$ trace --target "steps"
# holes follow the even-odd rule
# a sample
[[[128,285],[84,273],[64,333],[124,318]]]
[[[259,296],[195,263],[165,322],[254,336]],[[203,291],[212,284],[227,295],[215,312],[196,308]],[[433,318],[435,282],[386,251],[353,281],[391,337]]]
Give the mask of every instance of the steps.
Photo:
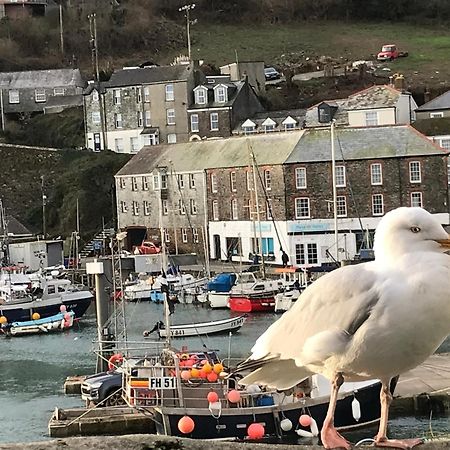
[[[80,258],[84,258],[92,256],[96,252],[102,253],[104,242],[106,240],[108,240],[115,235],[115,228],[104,228],[95,235],[83,248],[80,252]]]

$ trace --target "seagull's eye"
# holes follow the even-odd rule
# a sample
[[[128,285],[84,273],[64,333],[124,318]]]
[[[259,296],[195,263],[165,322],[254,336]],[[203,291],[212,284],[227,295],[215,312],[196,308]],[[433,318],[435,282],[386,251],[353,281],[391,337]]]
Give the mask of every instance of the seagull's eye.
[[[409,229],[414,233],[417,233],[421,231],[421,228],[417,227],[418,226],[414,226]]]

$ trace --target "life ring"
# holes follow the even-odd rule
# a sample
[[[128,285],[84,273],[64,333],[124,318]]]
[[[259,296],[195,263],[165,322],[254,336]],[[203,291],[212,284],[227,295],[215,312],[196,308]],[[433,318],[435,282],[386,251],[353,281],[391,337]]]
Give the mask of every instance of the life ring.
[[[123,355],[119,353],[115,354],[114,354],[109,358],[108,363],[108,370],[110,371],[116,368],[118,363],[121,363],[123,360]]]

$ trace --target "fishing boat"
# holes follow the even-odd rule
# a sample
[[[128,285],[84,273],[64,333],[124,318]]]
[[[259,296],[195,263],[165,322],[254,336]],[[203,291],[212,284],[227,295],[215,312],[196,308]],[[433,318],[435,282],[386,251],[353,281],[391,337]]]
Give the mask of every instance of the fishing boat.
[[[58,314],[61,310],[61,306],[65,307],[67,311],[72,311],[75,315],[75,319],[81,318],[89,307],[93,298],[93,294],[84,286],[73,285],[70,280],[64,279],[45,280],[42,285],[42,291],[38,294],[28,294],[17,296],[3,297],[0,301],[0,315],[6,318],[8,323],[17,322],[21,322],[31,320],[34,313],[38,313],[42,319]]]
[[[266,390],[254,384],[242,389],[235,379],[226,375],[227,369],[219,361],[207,360],[197,362],[190,353],[182,354],[166,349],[157,363],[141,361],[138,366],[127,365],[124,374],[124,397],[127,404],[132,407],[137,407],[153,416],[158,434],[199,439],[252,438],[251,425],[258,424],[263,436],[283,438],[291,436],[318,435],[326,415],[330,394],[330,386],[325,378],[317,374],[288,392],[278,392],[274,390]],[[377,380],[355,383],[344,383],[337,403],[335,422],[338,429],[343,431],[373,424],[378,420],[380,414],[379,395],[381,383]],[[305,426],[300,425],[299,418],[303,417],[302,422]],[[390,389],[395,389],[395,381]],[[309,421],[303,420],[306,415]]]
[[[219,320],[206,322],[175,325],[170,325],[170,336],[173,338],[181,338],[202,335],[208,335],[233,332],[238,331],[246,321],[246,315],[240,315],[240,316]],[[149,331],[144,331],[144,337],[149,337],[156,330],[160,338],[164,338],[167,337],[167,331],[162,321],[158,321],[155,325],[153,329]]]
[[[206,291],[198,296],[199,302],[208,302],[209,306],[214,309],[221,308],[228,308],[228,304],[231,289],[237,281],[238,274],[225,272],[217,274],[217,275],[207,283]]]
[[[68,312],[61,312],[55,315],[51,316],[45,318],[20,322],[14,322],[1,328],[6,335],[16,336],[44,333],[43,334],[59,331],[62,331],[70,328],[73,326],[75,314],[72,310]]]

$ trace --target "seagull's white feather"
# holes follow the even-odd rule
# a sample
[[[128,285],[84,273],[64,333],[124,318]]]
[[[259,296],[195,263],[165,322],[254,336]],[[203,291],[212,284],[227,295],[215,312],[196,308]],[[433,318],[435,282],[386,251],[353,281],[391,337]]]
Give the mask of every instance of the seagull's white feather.
[[[420,208],[399,208],[385,215],[376,230],[375,261],[358,265],[342,267],[320,278],[307,288],[293,307],[268,329],[255,343],[250,359],[267,358],[269,362],[242,380],[244,384],[249,380],[283,388],[296,380],[300,381],[309,373],[321,373],[330,378],[339,370],[347,380],[378,378],[386,380],[415,366],[432,354],[450,332],[450,258],[436,241],[448,239],[448,235],[437,221],[427,212]],[[277,386],[277,376],[280,382]]]

